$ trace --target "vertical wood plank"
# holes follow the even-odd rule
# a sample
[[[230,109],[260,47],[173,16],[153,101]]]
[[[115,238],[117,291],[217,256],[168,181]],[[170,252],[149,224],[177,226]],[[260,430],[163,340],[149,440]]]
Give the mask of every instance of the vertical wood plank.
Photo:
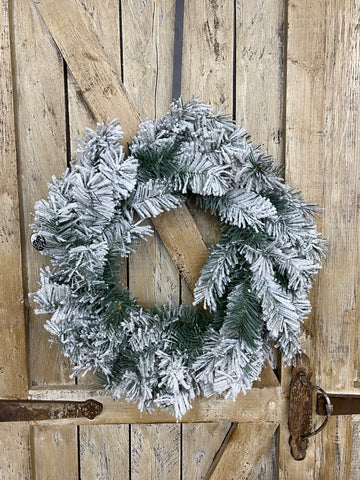
[[[223,112],[232,113],[233,89],[233,2],[223,2],[216,0],[211,1],[201,0],[195,2],[187,0],[184,3],[184,35],[182,81],[182,93],[187,100],[191,98],[193,94],[200,95],[202,100],[211,104],[215,110],[223,106]]]
[[[360,174],[358,141],[360,137],[360,94],[359,90],[360,50],[359,24],[360,2],[332,0],[327,3],[326,26],[325,117],[324,208],[323,231],[330,245],[326,265],[320,277],[320,288],[317,333],[319,379],[325,390],[360,393],[358,381],[360,376],[359,346],[360,324],[359,306],[360,268],[360,205],[359,201],[360,181]],[[351,465],[352,417],[337,417],[332,419],[330,426],[324,433],[318,455],[328,460],[321,462],[320,471],[320,478],[351,479]]]
[[[141,117],[154,118],[163,114],[167,111],[171,101],[171,83],[172,61],[173,39],[174,11],[175,1],[167,2],[160,0],[154,0],[146,3],[138,1],[122,1],[123,63],[123,71],[124,83],[137,106]],[[143,241],[137,246],[134,254],[130,257],[129,268],[130,291],[139,299],[142,305],[147,306],[160,305],[170,300],[177,302],[179,297],[179,277],[178,272],[156,232],[148,241]]]
[[[328,241],[329,247],[327,258],[313,293],[313,313],[304,326],[309,335],[306,345],[316,373],[316,382],[326,390],[345,393],[358,392],[359,365],[358,352],[359,324],[357,317],[358,307],[357,303],[359,279],[359,208],[358,195],[360,178],[359,174],[357,141],[360,132],[359,115],[359,48],[358,21],[360,5],[352,1],[302,2],[293,0],[289,2],[289,33],[287,71],[287,179],[303,190],[307,200],[316,202],[325,208],[319,224]],[[334,417],[324,431],[311,443],[305,460],[299,465],[289,459],[285,444],[287,440],[284,428],[280,446],[282,478],[331,478],[335,480],[351,478],[351,442],[353,438],[351,417]]]
[[[351,480],[360,480],[360,454],[359,456],[360,448],[360,416],[358,415],[353,417],[352,433],[351,446],[350,462],[351,462],[350,472],[350,476]]]
[[[255,145],[264,145],[264,151],[268,154],[272,154],[278,161],[283,162],[284,133],[283,129],[284,77],[283,63],[284,42],[285,2],[278,0],[272,0],[265,2],[261,0],[250,2],[240,0],[236,2],[236,82],[235,89],[236,119],[237,123],[245,127]],[[278,470],[276,436],[274,436],[253,473],[251,478],[276,478]]]
[[[28,385],[27,370],[22,268],[21,238],[17,173],[17,164],[15,138],[12,73],[10,42],[10,35],[8,1],[2,0],[0,15],[0,48],[1,52],[0,63],[1,72],[0,79],[0,169],[1,173],[0,186],[0,200],[2,208],[0,223],[0,313],[1,332],[0,341],[1,345],[0,354],[0,398],[26,398]]]
[[[286,182],[302,190],[306,200],[323,205],[324,138],[325,72],[325,51],[326,1],[317,2],[290,0],[288,4],[288,33],[286,66],[287,70],[286,103],[286,150],[285,154]],[[323,459],[317,458],[316,451],[317,436],[309,445],[305,459],[300,462],[295,461],[290,454],[289,442],[289,434],[287,426],[288,411],[284,408],[280,431],[280,479],[296,478],[300,480],[319,478],[319,465]],[[312,337],[316,335],[316,325],[318,321],[318,299],[319,293],[318,280],[311,293],[312,313],[305,323],[304,330],[310,332]],[[308,356],[314,363],[315,369],[317,364],[316,339],[313,343],[308,336],[304,343]],[[291,368],[282,368],[282,386],[284,395],[288,396],[291,372]],[[318,226],[321,228],[321,217]]]
[[[29,480],[32,478],[31,473],[31,459],[30,428],[28,424],[16,422],[17,423],[4,423],[0,425],[0,449],[1,453],[0,458],[0,476],[1,480]]]
[[[252,142],[256,145],[264,145],[265,151],[281,161],[283,145],[283,116],[284,86],[283,79],[284,27],[284,2],[279,0],[256,0],[249,2],[245,0],[237,0],[236,5],[236,116],[237,123],[243,126],[251,136]]]
[[[217,423],[183,425],[182,450],[182,472],[184,480],[201,480],[205,478],[206,474],[209,469],[214,458],[229,430],[230,426],[229,422],[224,421]]]
[[[181,90],[185,100],[189,100],[194,95],[199,95],[202,100],[209,103],[217,111],[221,106],[224,113],[233,114],[233,66],[234,50],[233,46],[234,30],[234,13],[233,2],[220,2],[216,0],[209,2],[203,0],[196,2],[185,0],[184,5],[183,60]],[[206,244],[209,248],[216,243],[220,233],[217,220],[210,213],[198,208],[189,201],[188,205]],[[183,283],[182,288],[182,299],[184,303],[192,304],[193,300],[192,292]]]
[[[195,2],[187,0],[184,3],[183,62],[182,69],[182,94],[187,101],[193,95],[199,95],[202,100],[212,105],[215,111],[223,105],[224,113],[232,114],[233,100],[233,63],[234,13],[233,2],[207,1],[203,0]],[[220,446],[230,426],[230,422],[225,422],[216,426],[211,426],[203,424],[193,425],[183,424],[183,479],[204,478],[216,451]],[[209,248],[218,240],[220,233],[217,218],[198,208],[192,203],[188,203],[191,212],[203,237],[204,242]],[[182,302],[189,304],[193,302],[192,293],[183,282],[182,287]]]
[[[16,89],[19,171],[23,201],[23,218],[25,231],[24,246],[28,292],[34,292],[38,289],[39,269],[46,264],[46,260],[32,246],[30,242],[31,230],[28,226],[32,221],[31,215],[36,201],[47,196],[47,184],[53,175],[58,175],[66,168],[66,138],[63,61],[36,10],[33,2],[13,2],[14,14],[14,30]],[[48,342],[49,336],[43,327],[44,319],[34,314],[32,306],[29,312],[29,334],[31,383],[35,385],[73,383],[69,379],[70,368],[67,361],[61,354],[57,345],[49,346]]]
[[[324,193],[324,211],[323,232],[329,243],[329,252],[325,267],[320,278],[320,284],[318,336],[320,372],[323,388],[334,391],[350,392],[355,390],[360,393],[356,383],[360,376],[359,368],[360,364],[357,344],[360,332],[359,298],[360,262],[360,204],[359,200],[360,182],[359,148],[358,143],[360,136],[360,100],[359,81],[360,59],[360,40],[359,31],[360,3],[351,1],[332,0],[327,3],[326,50],[325,148]]]
[[[129,426],[125,425],[102,425],[98,426],[80,426],[80,480],[117,479],[125,480],[129,478]]]
[[[173,46],[175,11],[175,0],[153,0],[145,2],[141,0],[121,0],[123,43],[123,73],[124,83],[134,101],[142,119],[148,118],[153,119],[166,113],[172,100],[172,86]]]
[[[141,118],[154,118],[166,113],[171,102],[171,80],[173,48],[173,37],[175,1],[153,0],[148,2],[124,0],[122,4],[123,62],[123,76],[124,82],[139,111]],[[129,288],[133,295],[137,297],[142,305],[146,307],[171,301],[179,302],[179,274],[156,231],[152,238],[139,244],[129,261]],[[131,426],[131,479],[177,479],[180,474],[180,425],[163,425]]]
[[[131,480],[180,480],[180,432],[179,425],[173,424],[169,425],[151,424],[152,425],[144,424],[131,427]]]
[[[56,427],[50,425],[37,426],[31,428],[32,446],[32,480],[54,479],[79,480],[78,469],[77,427],[73,425],[60,426]]]
[[[278,433],[275,433],[261,457],[258,463],[248,479],[250,480],[278,480]]]

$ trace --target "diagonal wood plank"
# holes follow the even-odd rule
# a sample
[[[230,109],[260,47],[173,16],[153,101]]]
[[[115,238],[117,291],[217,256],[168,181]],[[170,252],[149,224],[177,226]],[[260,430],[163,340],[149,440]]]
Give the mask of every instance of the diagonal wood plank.
[[[141,120],[136,108],[120,78],[114,62],[106,52],[101,40],[92,23],[79,3],[69,0],[36,0],[34,2],[77,82],[87,103],[97,119],[101,121],[109,117],[119,119],[125,134],[123,143],[130,142],[137,129]],[[166,212],[153,219],[153,223],[173,260],[191,289],[200,275],[200,271],[208,255],[208,250],[187,207],[183,206],[175,211]],[[168,226],[171,222],[179,232],[179,217],[181,217],[181,234],[174,232]]]
[[[248,479],[274,434],[279,424],[276,422],[272,423],[268,422],[261,423],[259,422],[253,423],[253,422],[248,423],[234,424],[228,434],[222,446],[217,454],[207,475],[205,480],[244,480]]]
[[[81,89],[85,99],[98,120],[103,121],[108,117],[118,118],[124,131],[124,144],[130,141],[137,130],[140,120],[139,114],[127,91],[121,81],[112,55],[107,53],[102,40],[80,2],[75,2],[71,0],[36,0],[34,2],[52,36]]]

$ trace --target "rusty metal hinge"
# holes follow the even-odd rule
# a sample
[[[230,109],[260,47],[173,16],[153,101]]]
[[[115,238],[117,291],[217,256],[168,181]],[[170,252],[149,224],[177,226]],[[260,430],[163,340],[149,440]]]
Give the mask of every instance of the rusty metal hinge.
[[[93,419],[101,413],[103,409],[103,405],[97,401],[91,399],[84,401],[38,401],[26,400],[22,401],[8,400],[0,400],[0,422],[29,421],[47,420],[73,418],[79,418],[84,417],[89,419]]]
[[[314,385],[311,381],[312,371],[310,365],[310,360],[306,355],[302,355],[301,362],[293,368],[289,397],[289,420],[288,420],[290,435],[289,441],[292,455],[295,460],[304,460],[309,442],[309,438],[321,432],[326,425],[331,415],[343,415],[356,414],[360,413],[360,396],[350,395],[329,395],[321,387]],[[314,391],[318,391],[317,398],[316,413],[319,415],[326,415],[325,419],[319,427],[312,431],[313,412],[313,403]]]

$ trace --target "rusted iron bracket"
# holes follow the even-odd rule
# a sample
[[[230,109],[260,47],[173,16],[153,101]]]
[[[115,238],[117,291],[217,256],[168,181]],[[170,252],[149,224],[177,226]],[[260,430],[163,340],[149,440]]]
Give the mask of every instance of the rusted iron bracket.
[[[311,383],[311,377],[312,373],[309,359],[306,355],[302,355],[301,362],[293,368],[290,388],[289,405],[289,425],[291,453],[295,460],[302,460],[305,458],[308,445],[308,439],[322,431],[326,425],[333,411],[333,406],[329,397],[323,389]],[[315,430],[311,432],[313,404],[313,390],[319,391],[323,399],[324,411],[326,417],[322,424]]]
[[[353,395],[329,394],[328,396],[333,407],[332,415],[353,415],[360,414],[360,395]],[[316,413],[319,415],[326,415],[326,405],[327,407],[326,399],[319,393],[317,397],[317,402]]]
[[[73,418],[79,418],[84,417],[89,419],[93,419],[101,413],[103,409],[103,405],[95,400],[90,399],[85,401],[37,401],[27,400],[23,401],[5,400],[0,400],[0,422],[29,421],[47,420]]]
[[[295,366],[292,371],[292,378],[290,386],[289,401],[289,417],[288,421],[290,436],[289,440],[292,454],[295,460],[301,460],[305,458],[306,452],[308,445],[308,438],[303,438],[311,433],[313,401],[313,390],[309,383],[312,373],[309,358],[303,354],[301,363]]]

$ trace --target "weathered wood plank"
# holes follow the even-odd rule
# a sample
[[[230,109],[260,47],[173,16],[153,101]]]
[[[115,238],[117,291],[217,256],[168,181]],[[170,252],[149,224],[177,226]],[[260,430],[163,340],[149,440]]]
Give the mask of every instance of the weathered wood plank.
[[[218,453],[206,477],[206,480],[244,480],[250,478],[251,474],[268,445],[276,430],[278,423],[242,423],[233,426],[227,438]]]
[[[86,425],[79,427],[80,453],[80,476],[81,480],[115,479],[127,480],[129,477],[129,426],[125,425]]]
[[[56,0],[36,0],[36,7],[40,13],[80,87],[85,98],[96,118],[103,120],[109,117],[118,118],[122,125],[124,132],[124,144],[130,140],[136,131],[140,121],[140,117],[133,103],[120,79],[119,73],[114,67],[112,55],[107,52],[103,43],[100,32],[97,32],[80,2],[74,2],[70,0],[64,0],[60,3]]]
[[[317,363],[321,385],[326,391],[349,393],[354,392],[359,393],[360,363],[359,357],[360,319],[359,313],[360,263],[360,204],[359,200],[360,182],[359,153],[358,143],[360,136],[360,94],[359,90],[360,50],[359,26],[360,6],[359,2],[334,0],[327,3],[325,50],[326,69],[325,78],[325,99],[324,120],[325,128],[324,181],[324,200],[323,231],[328,241],[329,249],[326,265],[320,276],[320,289],[318,303],[318,319],[316,331],[316,339],[318,347]],[[322,437],[322,444],[318,445],[318,459],[322,454],[326,461],[320,463],[319,478],[351,479],[351,465],[352,417],[334,417]]]
[[[235,40],[236,44],[235,89],[235,110],[237,123],[245,127],[255,145],[263,144],[266,152],[271,154],[280,161],[283,161],[283,149],[284,145],[283,136],[284,73],[283,68],[285,4],[282,0],[272,0],[265,2],[258,0],[250,2],[241,0],[236,2],[235,20],[236,24]],[[271,441],[262,456],[261,460],[252,474],[252,478],[277,478],[278,464],[273,460],[277,458],[276,441]],[[271,368],[267,368],[264,374],[269,376],[275,384],[278,382]]]
[[[292,0],[289,4],[289,33],[287,71],[287,180],[302,189],[307,200],[314,201],[326,207],[319,224],[329,243],[328,257],[312,295],[313,313],[304,326],[311,335],[306,343],[309,355],[313,362],[315,374],[314,381],[328,391],[348,393],[358,391],[359,366],[358,351],[359,323],[356,319],[359,278],[359,204],[357,196],[359,185],[357,140],[360,134],[358,77],[359,63],[359,37],[357,33],[360,7],[356,2],[301,2]],[[305,460],[299,465],[287,457],[286,443],[287,439],[284,429],[280,446],[282,478],[321,478],[350,479],[351,418],[332,418],[326,429],[311,442]]]
[[[32,246],[30,241],[31,231],[29,225],[33,220],[31,216],[36,201],[47,196],[47,184],[53,175],[58,175],[66,168],[66,139],[63,61],[45,27],[32,2],[13,2],[14,53],[16,82],[15,100],[16,104],[19,174],[22,190],[24,233],[23,244],[27,281],[27,290],[32,293],[38,289],[39,270],[46,265],[46,260]],[[56,344],[51,348],[47,347],[49,336],[43,327],[44,319],[34,314],[32,307],[29,312],[29,362],[31,381],[34,385],[68,383],[70,370],[67,363]]]
[[[240,394],[235,401],[215,397],[195,399],[192,404],[193,408],[182,418],[181,423],[198,423],[215,422],[224,420],[232,422],[278,422],[283,404],[283,397],[280,387],[264,387],[250,389],[246,394]],[[134,423],[172,423],[176,422],[175,418],[163,410],[156,409],[150,414],[140,413],[136,406],[123,400],[114,401],[106,391],[87,388],[73,388],[69,386],[61,389],[55,387],[51,389],[34,388],[29,391],[29,399],[48,400],[84,400],[92,398],[104,404],[104,411],[92,421],[84,419],[72,419],[62,420],[59,422],[83,424]]]
[[[284,70],[283,65],[284,43],[284,17],[285,2],[278,0],[265,1],[259,0],[250,1],[242,0],[236,3],[236,119],[239,124],[245,127],[255,145],[264,145],[264,149],[268,154],[272,154],[279,161],[283,161],[283,114],[284,92]]]
[[[168,251],[172,253],[172,256],[177,267],[183,278],[192,292],[196,282],[200,276],[200,272],[206,261],[208,254],[208,250],[194,221],[186,206],[183,206],[172,211],[170,215],[166,214],[162,214],[151,220],[152,221],[164,244]]]
[[[351,445],[350,452],[351,450],[350,459],[350,476],[351,480],[358,480],[360,477],[360,454],[359,456],[360,448],[360,415],[353,416],[352,432]]]
[[[232,110],[233,92],[233,43],[234,23],[233,2],[221,2],[216,0],[209,2],[205,0],[195,2],[187,0],[184,3],[184,35],[182,81],[182,93],[187,100],[194,94],[199,95],[204,101],[208,102],[216,109],[222,106],[224,111],[231,114]]]
[[[56,426],[50,425],[32,426],[31,432],[32,476],[33,480],[53,479],[79,480],[78,471],[77,431],[77,427],[73,425]]]
[[[215,1],[209,2],[203,0],[195,2],[184,1],[184,11],[183,54],[181,88],[183,97],[187,100],[194,95],[199,95],[202,100],[212,105],[215,111],[223,105],[224,112],[231,114],[233,101],[233,41],[234,25],[233,18],[234,14],[232,2],[221,2]],[[213,216],[190,203],[189,207],[206,245],[209,249],[217,241],[220,233],[217,221]],[[184,285],[182,289],[182,298],[185,303],[192,303],[193,281],[198,279],[198,273],[191,278],[190,291]],[[192,252],[199,260],[199,268],[203,265],[208,254],[204,247],[198,252]],[[194,249],[189,245],[189,253]],[[186,231],[183,236],[187,236]]]
[[[180,424],[162,425],[152,425],[144,424],[131,427],[131,480],[180,480],[180,435]]]
[[[25,327],[22,271],[21,234],[20,227],[19,194],[18,189],[14,115],[12,74],[8,1],[2,0],[0,14],[0,48],[1,52],[0,63],[0,89],[1,93],[0,102],[0,169],[1,173],[0,186],[0,200],[2,208],[0,220],[0,310],[1,333],[0,366],[0,398],[26,398],[28,385],[26,350]]]
[[[302,190],[306,199],[323,205],[324,137],[325,73],[325,55],[326,1],[317,2],[290,0],[288,4],[288,33],[286,67],[287,84],[286,89],[286,150],[285,154],[286,182]],[[317,459],[316,445],[318,438],[310,442],[305,459],[300,462],[295,461],[290,454],[288,425],[287,427],[288,411],[284,408],[280,430],[279,467],[281,479],[296,478],[300,480],[319,478],[318,470],[321,459]],[[316,325],[318,321],[318,284],[312,291],[311,299],[313,311],[305,325],[305,331],[311,332],[311,337],[316,339]],[[305,343],[307,354],[315,367],[317,355],[315,342],[308,336]],[[282,368],[282,387],[286,397],[289,391],[291,368]],[[320,378],[313,379],[320,382]],[[321,217],[319,224],[321,229]]]
[[[182,452],[182,474],[184,479],[201,480],[205,478],[206,473],[209,469],[214,458],[228,432],[231,425],[229,422],[223,421],[218,423],[196,424],[183,425]]]
[[[146,2],[139,0],[123,0],[121,6],[122,15],[123,49],[123,78],[124,84],[135,103],[141,118],[155,118],[166,113],[172,100],[172,80],[171,82],[173,59],[174,25],[175,11],[175,0],[154,0]]]
[[[31,470],[31,456],[30,452],[31,448],[30,437],[30,426],[26,423],[18,423],[2,423],[0,426],[0,476],[1,480],[28,480],[32,479]]]
[[[273,436],[249,478],[249,480],[278,480],[278,436],[278,429]]]
[[[123,81],[131,96],[139,107],[141,118],[154,118],[165,113],[171,102],[171,77],[174,15],[175,1],[154,0],[145,3],[138,0],[122,2],[122,19]],[[160,306],[169,301],[179,303],[179,273],[158,234],[163,235],[157,228],[162,217],[153,219],[153,224],[157,230],[152,237],[135,246],[135,252],[129,257],[129,289],[144,307],[152,307],[156,304]],[[181,429],[180,425],[131,425],[131,479],[176,479],[180,477],[180,445]],[[176,211],[169,215],[165,215],[165,222],[171,220]],[[165,237],[171,233],[171,225],[167,225]]]

